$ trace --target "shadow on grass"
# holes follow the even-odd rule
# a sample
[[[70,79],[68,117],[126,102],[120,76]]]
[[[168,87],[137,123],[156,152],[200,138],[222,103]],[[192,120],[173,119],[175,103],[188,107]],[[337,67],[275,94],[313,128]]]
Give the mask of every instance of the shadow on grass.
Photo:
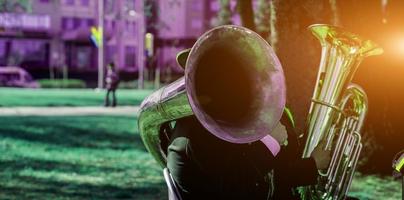
[[[12,174],[17,172],[28,168],[34,170],[41,170],[48,171],[57,170],[58,172],[71,173],[75,173],[82,174],[90,172],[97,172],[101,171],[108,172],[118,172],[123,170],[118,168],[101,166],[95,166],[79,164],[74,164],[66,162],[52,161],[43,160],[27,158],[21,158],[17,160],[0,160],[0,172],[6,172]]]
[[[36,142],[47,143],[53,145],[61,145],[67,147],[100,148],[106,149],[106,148],[118,150],[126,150],[135,148],[141,150],[146,151],[139,134],[138,134],[135,126],[136,122],[136,118],[119,117],[124,119],[118,120],[110,116],[99,116],[95,117],[87,116],[85,117],[81,116],[79,117],[4,117],[0,122],[0,137],[11,138]]]
[[[25,184],[13,185],[0,185],[0,197],[6,197],[12,199],[70,199],[74,200],[89,199],[143,199],[147,198],[154,199],[167,199],[166,191],[161,184],[153,184],[137,187],[118,187],[111,184],[99,184],[101,185],[66,182],[57,181],[33,177],[16,175],[12,177],[14,181]]]

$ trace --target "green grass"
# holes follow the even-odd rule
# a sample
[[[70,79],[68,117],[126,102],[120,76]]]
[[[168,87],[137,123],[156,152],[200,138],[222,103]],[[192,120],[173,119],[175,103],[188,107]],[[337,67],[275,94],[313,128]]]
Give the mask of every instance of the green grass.
[[[372,175],[361,175],[360,173],[356,173],[356,175],[351,186],[349,194],[358,198],[362,200],[377,200],[381,199],[386,200],[401,200],[401,184],[399,180],[395,180],[391,177]]]
[[[161,169],[145,149],[137,130],[136,119],[132,117],[116,116],[81,116],[79,117],[0,117],[0,199],[64,199],[73,200],[104,199],[108,200],[113,199],[167,199],[166,187],[163,178]],[[389,177],[356,174],[349,194],[363,200],[374,199],[400,200],[401,186],[398,181],[394,181]]]
[[[166,189],[162,174],[162,170],[146,151],[137,132],[136,119],[131,117],[88,116],[84,117],[0,117],[0,199],[72,199],[76,200],[99,199],[167,199]]]
[[[99,106],[104,104],[105,91],[97,92],[92,89],[30,89],[8,88],[0,88],[0,107],[30,106]],[[118,105],[139,105],[144,98],[152,92],[151,90],[120,89],[117,92]]]

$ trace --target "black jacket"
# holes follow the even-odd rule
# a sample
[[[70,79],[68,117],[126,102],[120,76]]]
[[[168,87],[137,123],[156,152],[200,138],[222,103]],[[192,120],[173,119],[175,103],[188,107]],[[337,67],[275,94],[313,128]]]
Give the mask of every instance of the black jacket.
[[[296,190],[296,187],[316,184],[318,175],[317,170],[314,159],[311,158],[301,159],[302,151],[298,143],[298,137],[291,122],[284,113],[280,122],[286,127],[288,135],[288,142],[287,146],[282,146],[281,150],[275,159],[274,168],[274,192],[273,199],[300,199],[298,194]]]
[[[288,199],[293,198],[291,191],[292,187],[315,183],[315,179],[317,171],[313,159],[300,159],[297,153],[297,148],[291,148],[298,143],[295,136],[290,134],[294,130],[285,121],[285,116],[282,120],[288,131],[288,139],[289,143],[287,147],[282,149],[278,156],[274,158],[267,148],[259,141],[248,144],[236,144],[227,142],[218,138],[203,128],[196,118],[192,116],[178,120],[175,127],[168,150],[168,155],[167,166],[173,177],[180,189],[183,199],[270,199],[271,196],[277,199]],[[274,180],[271,174],[274,174]]]

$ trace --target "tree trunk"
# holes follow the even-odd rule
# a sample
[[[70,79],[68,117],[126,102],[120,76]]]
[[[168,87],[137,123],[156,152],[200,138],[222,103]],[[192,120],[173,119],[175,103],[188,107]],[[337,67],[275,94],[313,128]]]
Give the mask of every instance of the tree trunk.
[[[294,113],[298,132],[303,132],[306,124],[306,119],[314,87],[319,64],[321,51],[319,41],[306,29],[310,24],[325,23],[330,24],[332,21],[332,11],[328,0],[303,0],[299,1],[291,0],[272,0],[271,11],[271,42],[274,47],[283,67],[286,79],[287,89],[287,103]]]
[[[237,3],[237,9],[240,16],[242,25],[245,27],[255,31],[256,29],[254,19],[254,14],[252,4],[252,0],[238,0]]]

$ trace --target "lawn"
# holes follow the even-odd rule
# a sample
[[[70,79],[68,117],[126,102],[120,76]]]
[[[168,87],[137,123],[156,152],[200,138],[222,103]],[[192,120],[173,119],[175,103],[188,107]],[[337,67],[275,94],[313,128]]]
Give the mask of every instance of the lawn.
[[[98,106],[103,105],[105,95],[105,91],[96,92],[95,90],[91,89],[31,89],[9,88],[0,88],[0,107],[29,106]],[[144,98],[152,92],[151,90],[119,89],[117,92],[118,105],[139,105]]]
[[[84,117],[0,117],[0,199],[71,199],[77,200],[100,199],[166,199],[166,189],[162,174],[162,170],[146,151],[137,132],[136,119],[131,117],[88,116]]]
[[[0,117],[0,199],[67,199],[72,200],[103,199],[109,200],[114,199],[167,199],[167,193],[161,169],[146,151],[137,130],[136,119],[132,117],[116,116],[86,116],[72,117]],[[358,174],[352,183],[351,195],[364,199],[381,199],[396,200],[400,199],[401,184],[397,181],[393,181],[390,177],[366,176]]]
[[[374,175],[368,175],[364,176],[359,173],[357,173],[350,190],[350,195],[354,196],[362,200],[401,200],[401,184],[399,180],[395,180],[391,177],[382,176]]]

